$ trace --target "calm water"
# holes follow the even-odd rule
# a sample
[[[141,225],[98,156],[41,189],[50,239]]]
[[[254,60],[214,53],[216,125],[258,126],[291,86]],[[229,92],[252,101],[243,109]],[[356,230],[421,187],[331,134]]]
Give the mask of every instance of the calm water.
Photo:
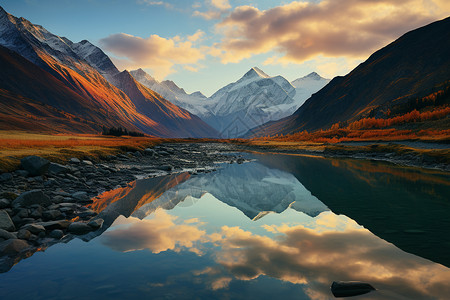
[[[356,280],[371,283],[378,291],[353,298],[362,299],[449,299],[450,288],[450,176],[441,173],[398,167],[384,163],[350,160],[334,160],[318,158],[275,155],[265,156],[253,155],[254,161],[240,165],[225,165],[215,173],[194,176],[184,173],[135,181],[127,187],[102,194],[92,206],[106,220],[102,230],[65,243],[57,244],[20,262],[8,272],[0,275],[1,299],[313,299],[333,299],[330,289],[331,282],[341,280]]]

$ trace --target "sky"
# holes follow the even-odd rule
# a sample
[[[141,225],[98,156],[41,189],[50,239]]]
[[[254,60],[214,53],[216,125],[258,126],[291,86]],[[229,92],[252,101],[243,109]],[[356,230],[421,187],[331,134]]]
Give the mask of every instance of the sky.
[[[120,70],[141,68],[158,80],[172,80],[189,93],[199,90],[208,96],[227,84],[236,81],[252,67],[257,66],[271,76],[281,75],[291,81],[314,71],[327,78],[346,74],[376,51],[409,31],[450,15],[450,0],[316,0],[304,1],[266,0],[168,0],[164,1],[150,0],[0,0],[0,5],[8,12],[18,17],[23,17],[57,35],[66,37],[75,42],[87,39],[107,53]]]

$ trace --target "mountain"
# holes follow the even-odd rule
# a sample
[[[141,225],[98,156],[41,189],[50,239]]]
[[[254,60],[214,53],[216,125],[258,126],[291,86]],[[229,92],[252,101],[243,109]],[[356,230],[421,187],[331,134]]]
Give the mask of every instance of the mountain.
[[[271,120],[277,120],[292,114],[313,93],[318,91],[330,81],[313,72],[305,77],[294,80],[292,84],[281,76],[271,77],[255,66],[247,72],[241,79],[220,89],[209,98],[205,97],[201,92],[187,93],[173,82],[168,80],[159,82],[140,68],[130,72],[137,81],[160,94],[174,104],[183,108],[198,116],[221,133],[222,138],[237,137],[252,128]]]
[[[159,126],[153,128],[152,134],[160,136],[195,137],[214,137],[218,135],[213,128],[203,122],[200,118],[181,108],[163,98],[157,93],[137,82],[131,74],[126,70],[112,77],[113,84],[124,91],[126,95],[132,99],[137,111],[155,121]]]
[[[187,94],[184,89],[177,86],[173,81],[167,80],[160,82],[158,81],[141,69],[139,69],[130,72],[133,77],[140,83],[146,87],[158,93],[163,97],[168,100],[172,103],[187,110],[192,113],[196,115],[201,115],[207,112],[207,101],[204,101],[207,99],[202,93],[198,91],[191,94]]]
[[[121,126],[131,130],[140,130],[145,133],[156,134],[166,137],[213,136],[217,133],[203,122],[182,109],[176,109],[168,102],[159,97],[152,99],[155,104],[152,111],[143,111],[135,105],[140,103],[141,99],[133,99],[110,82],[119,72],[108,57],[97,47],[86,41],[74,43],[66,38],[54,35],[41,26],[35,25],[23,18],[17,18],[9,14],[0,7],[0,45],[16,52],[40,69],[53,77],[52,82],[58,86],[65,86],[79,96],[71,95],[70,101],[52,96],[42,98],[42,94],[51,93],[47,88],[31,84],[34,80],[39,81],[38,74],[43,72],[32,73],[22,68],[25,73],[7,69],[14,76],[5,78],[1,85],[9,94],[9,98],[16,96],[39,102],[52,108],[96,124],[108,126]],[[34,116],[33,110],[22,106],[26,110],[20,115],[29,115],[31,119],[39,119],[39,116]],[[20,85],[20,79],[27,76],[29,84],[27,90]],[[164,120],[165,125],[154,120],[153,115],[157,120]],[[18,58],[10,56],[7,58],[15,60]],[[8,68],[14,68],[13,62]],[[184,128],[176,128],[177,124]],[[23,61],[18,64],[23,66]],[[165,119],[159,117],[165,115]]]
[[[309,98],[315,93],[321,89],[329,83],[330,79],[323,78],[317,72],[313,72],[305,76],[294,80],[290,83],[296,88],[296,93],[294,99],[296,102],[297,109]]]
[[[306,101],[293,115],[275,122],[270,122],[253,130],[252,135],[287,134],[305,130],[311,131],[330,128],[334,124],[340,122],[349,122],[380,113],[382,108],[391,108],[402,104],[414,97],[421,97],[426,96],[432,92],[449,85],[450,77],[450,17],[409,32],[395,41],[371,55],[366,61],[358,66],[346,76],[334,78],[330,83]]]

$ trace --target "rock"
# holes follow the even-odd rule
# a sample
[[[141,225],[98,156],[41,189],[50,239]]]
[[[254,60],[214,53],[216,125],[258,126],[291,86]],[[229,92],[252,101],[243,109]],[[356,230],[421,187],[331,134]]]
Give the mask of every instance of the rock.
[[[88,226],[86,223],[80,222],[74,222],[69,225],[68,230],[69,232],[74,234],[77,235],[82,235],[92,231],[92,227]]]
[[[15,226],[8,213],[4,210],[0,210],[0,229],[2,229],[8,231],[15,231]]]
[[[2,238],[6,240],[10,239],[14,239],[18,237],[15,234],[2,229],[0,229],[0,238]]]
[[[166,151],[159,151],[158,154],[161,155],[166,156],[171,155]]]
[[[146,148],[144,151],[144,154],[147,155],[153,156],[156,155],[156,151],[155,150],[150,148]]]
[[[42,175],[46,173],[50,164],[51,163],[47,160],[43,158],[36,156],[30,156],[23,158],[21,161],[21,165],[24,170],[28,171],[31,176],[35,176]]]
[[[21,218],[27,218],[29,216],[28,209],[24,208],[20,209],[16,214],[16,216],[17,216]]]
[[[45,220],[56,220],[62,216],[62,213],[58,210],[47,210],[42,212],[42,216],[44,219]]]
[[[59,220],[57,221],[52,221],[36,223],[36,225],[40,225],[44,227],[47,230],[61,229],[62,230],[67,229],[71,223],[70,221],[64,220]]]
[[[52,204],[52,203],[51,199],[40,190],[36,189],[38,190],[34,190],[28,191],[23,193],[13,201],[12,206],[15,207],[25,207],[30,206],[34,204],[38,204],[42,206],[47,206]]]
[[[163,165],[159,166],[159,169],[165,171],[171,171],[173,170],[173,166],[171,165]]]
[[[58,183],[56,179],[52,178],[48,179],[48,180],[44,182],[44,186],[47,187],[55,185]]]
[[[241,157],[240,157],[235,161],[239,164],[245,163],[244,162],[245,160]]]
[[[17,176],[25,177],[29,176],[29,172],[25,170],[17,170],[13,173]]]
[[[348,297],[360,295],[368,293],[375,290],[373,286],[368,283],[361,282],[355,281],[340,281],[336,282],[334,281],[331,286],[331,290],[334,296],[337,297]]]
[[[134,156],[138,157],[142,157],[142,156],[141,152],[137,151],[134,153]]]
[[[104,220],[100,218],[92,220],[86,224],[94,229],[98,229],[101,228],[104,222]]]
[[[93,164],[91,161],[87,160],[83,160],[82,163],[86,165],[92,166]]]
[[[10,239],[0,243],[0,256],[9,255],[14,255],[29,247],[30,246],[26,241],[19,239]]]
[[[76,192],[71,195],[71,197],[79,201],[89,200],[87,199],[89,199],[86,192],[80,191],[78,192]]]
[[[11,203],[10,202],[8,199],[0,199],[0,209],[3,209],[9,207]]]
[[[56,203],[60,203],[64,201],[64,197],[60,195],[58,195],[52,198],[52,202]]]
[[[60,174],[64,174],[70,172],[70,168],[60,164],[56,163],[50,163],[49,167],[48,168],[48,173],[51,174],[57,175]]]
[[[94,211],[90,209],[87,210],[82,212],[80,212],[79,211],[78,216],[83,219],[90,218],[97,215],[98,214]]]
[[[13,179],[13,177],[11,173],[4,173],[0,175],[0,182],[4,182],[9,181]]]
[[[71,158],[69,161],[70,163],[79,164],[81,161],[77,158]]]
[[[26,224],[28,225],[24,225],[21,229],[24,229],[29,231],[30,233],[38,235],[39,234],[42,232],[46,233],[45,232],[46,230],[44,226],[37,224]]]
[[[17,238],[21,239],[28,240],[31,238],[31,232],[25,229],[20,229],[17,234]]]
[[[55,229],[50,232],[49,236],[56,239],[61,239],[64,235],[63,231],[58,229]]]

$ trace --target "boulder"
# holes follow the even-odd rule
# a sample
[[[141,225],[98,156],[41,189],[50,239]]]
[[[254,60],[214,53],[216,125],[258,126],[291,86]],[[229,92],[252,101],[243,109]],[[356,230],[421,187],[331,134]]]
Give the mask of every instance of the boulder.
[[[5,210],[0,210],[0,229],[2,229],[8,231],[15,231],[15,227],[14,224],[9,215]]]
[[[0,209],[3,209],[9,207],[11,203],[10,202],[8,199],[0,199]]]
[[[52,203],[51,199],[40,190],[36,189],[38,190],[33,190],[25,192],[20,195],[13,201],[12,206],[15,207],[25,207],[30,206],[34,204],[38,204],[42,206],[47,206],[51,204],[53,204]]]
[[[70,168],[66,166],[56,163],[50,163],[50,164],[48,168],[48,173],[56,175],[63,174],[70,172]]]
[[[86,165],[92,166],[93,164],[91,161],[87,160],[83,160],[82,163]]]
[[[158,168],[161,170],[166,171],[171,171],[173,170],[173,166],[169,165],[162,165]]]
[[[156,155],[156,151],[150,148],[146,148],[144,151],[144,154],[147,155],[153,156]]]
[[[64,236],[64,234],[62,230],[56,229],[54,230],[52,230],[49,235],[51,238],[60,239]]]
[[[31,237],[31,232],[25,229],[20,229],[17,234],[17,238],[25,240],[29,240]]]
[[[92,220],[86,224],[96,230],[97,229],[101,228],[104,222],[104,220],[100,218]]]
[[[11,239],[15,239],[18,237],[15,234],[2,229],[0,229],[0,238],[2,238],[6,240]]]
[[[86,223],[80,222],[74,222],[69,225],[68,230],[71,233],[77,235],[82,235],[88,233],[92,231],[92,227],[88,226]]]
[[[80,191],[78,192],[76,192],[71,195],[71,197],[79,201],[89,200],[87,199],[89,199],[86,192]]]
[[[81,161],[77,158],[71,158],[69,161],[70,163],[79,164]]]
[[[0,256],[9,255],[14,255],[29,247],[30,246],[26,241],[19,239],[10,239],[0,243]]]
[[[28,171],[31,176],[35,176],[42,175],[46,173],[50,164],[51,163],[47,160],[43,158],[36,156],[30,156],[23,158],[21,161],[21,165],[24,170]]]
[[[4,173],[0,175],[0,182],[4,182],[9,181],[13,179],[13,177],[11,173]]]
[[[17,170],[13,173],[15,173],[15,175],[23,177],[25,177],[29,176],[29,172],[25,170]]]
[[[60,220],[56,221],[52,221],[36,223],[36,225],[40,225],[44,227],[45,229],[49,231],[50,230],[59,229],[63,230],[67,228],[68,228],[71,223],[70,221],[64,220]]]
[[[21,230],[24,229],[29,231],[30,233],[38,235],[42,232],[46,233],[45,232],[46,230],[44,226],[37,224],[27,224],[22,227]]]
[[[58,210],[47,210],[42,212],[42,217],[46,220],[56,220],[62,216],[62,213]]]

